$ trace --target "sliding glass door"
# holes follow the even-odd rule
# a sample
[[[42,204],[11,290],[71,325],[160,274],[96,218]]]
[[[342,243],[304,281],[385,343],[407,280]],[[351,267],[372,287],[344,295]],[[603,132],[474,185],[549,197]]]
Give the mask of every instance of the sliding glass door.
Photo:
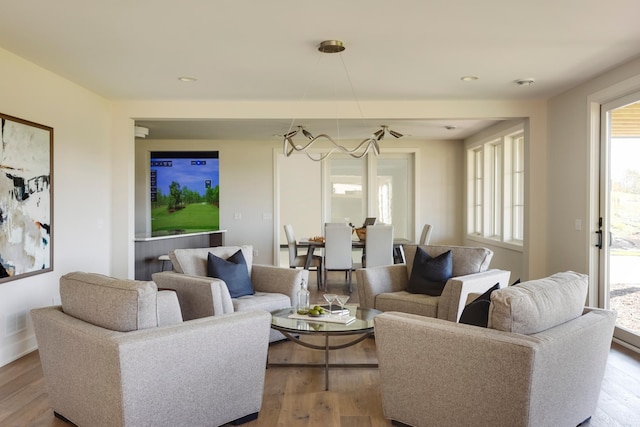
[[[611,308],[618,312],[614,336],[622,340],[640,348],[640,161],[640,92],[619,99],[602,106],[602,118],[601,127],[603,131],[601,150],[600,228],[598,242],[600,249],[599,305],[605,308]]]

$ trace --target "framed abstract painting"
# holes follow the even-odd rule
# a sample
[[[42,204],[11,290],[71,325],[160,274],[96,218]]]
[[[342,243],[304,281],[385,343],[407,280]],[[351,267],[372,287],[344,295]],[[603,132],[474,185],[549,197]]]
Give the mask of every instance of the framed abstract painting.
[[[52,178],[53,158],[53,128],[0,113],[0,283],[46,272],[53,271],[53,182]]]

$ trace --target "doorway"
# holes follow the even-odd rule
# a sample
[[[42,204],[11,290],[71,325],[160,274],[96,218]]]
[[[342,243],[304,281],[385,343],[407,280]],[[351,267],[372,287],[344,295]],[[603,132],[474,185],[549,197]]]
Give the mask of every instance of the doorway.
[[[597,244],[600,250],[599,306],[616,310],[618,314],[614,336],[619,339],[640,348],[640,160],[640,92],[617,99],[601,106],[601,127],[602,131],[600,169],[600,218]]]

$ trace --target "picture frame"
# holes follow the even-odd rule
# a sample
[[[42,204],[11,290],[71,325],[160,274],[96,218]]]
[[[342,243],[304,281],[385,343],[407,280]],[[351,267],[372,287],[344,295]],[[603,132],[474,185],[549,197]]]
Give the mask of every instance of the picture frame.
[[[0,284],[10,281],[48,272],[53,271],[53,154],[54,128],[0,113]]]

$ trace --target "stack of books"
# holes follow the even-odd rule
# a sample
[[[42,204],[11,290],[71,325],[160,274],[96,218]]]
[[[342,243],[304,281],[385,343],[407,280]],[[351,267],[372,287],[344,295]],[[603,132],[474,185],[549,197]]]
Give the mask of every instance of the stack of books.
[[[346,308],[342,309],[338,306],[333,305],[331,308],[331,312],[329,309],[329,305],[321,305],[320,307],[324,309],[326,313],[329,313],[335,315],[349,315],[350,313],[349,309]]]

